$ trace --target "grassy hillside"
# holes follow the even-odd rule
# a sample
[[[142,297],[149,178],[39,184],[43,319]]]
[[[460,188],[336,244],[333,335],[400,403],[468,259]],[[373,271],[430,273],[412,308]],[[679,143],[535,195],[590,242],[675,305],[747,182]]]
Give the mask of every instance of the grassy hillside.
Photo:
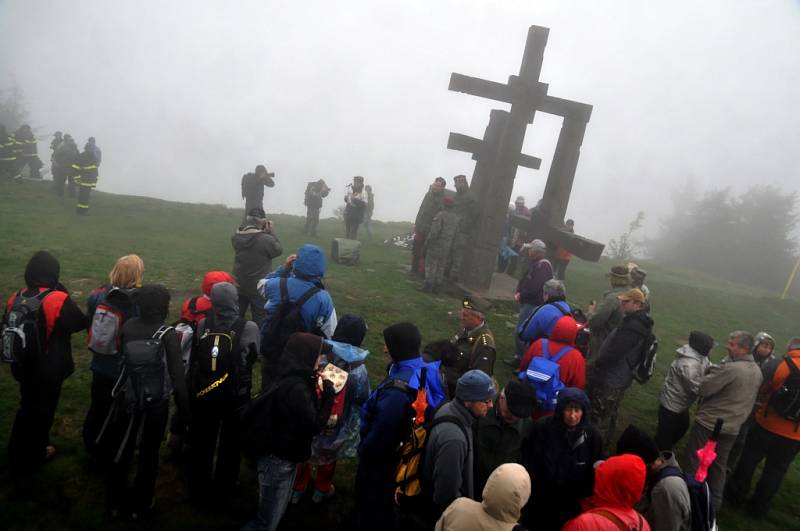
[[[53,197],[44,183],[0,184],[0,292],[5,297],[24,284],[23,270],[31,253],[46,248],[61,260],[62,280],[82,306],[90,289],[104,283],[116,257],[136,252],[145,260],[147,281],[165,283],[173,295],[172,318],[177,318],[181,299],[198,293],[201,276],[210,269],[230,269],[233,259],[230,240],[243,212],[219,206],[174,203],[146,198],[95,193],[89,217],[76,217],[72,200]],[[778,301],[773,294],[684,271],[664,270],[647,262],[655,323],[662,346],[658,372],[649,385],[632,387],[625,400],[619,426],[632,422],[654,431],[660,384],[673,352],[692,328],[704,329],[721,341],[731,329],[769,330],[782,346],[792,334],[800,334],[797,319],[800,309],[798,300]],[[7,481],[0,481],[3,526],[16,529],[109,528],[104,512],[105,497],[102,477],[89,470],[79,434],[87,406],[91,379],[83,334],[74,336],[76,371],[65,383],[52,434],[60,455],[40,472],[44,489],[14,496]],[[355,268],[330,264],[326,280],[340,314],[355,312],[366,316],[370,329],[365,344],[373,354],[367,360],[373,384],[379,382],[384,366],[381,329],[394,322],[410,319],[420,327],[425,341],[451,337],[458,330],[458,300],[454,297],[419,294],[417,284],[407,279],[408,251],[380,243],[386,238],[406,231],[409,225],[376,223],[376,237],[363,247],[361,264]],[[237,529],[255,510],[255,481],[253,473],[244,466],[235,503],[202,511],[189,509],[180,466],[166,462],[161,467],[157,490],[158,515],[155,528]],[[345,463],[336,472],[337,497],[324,507],[312,506],[309,500],[289,510],[281,529],[344,528],[351,506],[354,465]],[[726,508],[721,520],[725,529],[787,529],[800,527],[800,510],[789,495],[800,487],[800,466],[794,463],[768,520],[755,523],[734,508]],[[610,264],[573,263],[568,270],[569,300],[583,304],[601,296],[607,285],[604,275]],[[7,440],[17,406],[18,390],[7,366],[0,369],[0,478],[7,476]],[[496,305],[487,321],[497,337],[500,360],[511,354],[515,306],[507,303]],[[302,235],[302,217],[274,215],[276,230],[288,254],[307,240]],[[339,221],[323,220],[316,242],[328,250],[331,239],[344,233]],[[498,362],[498,379],[505,382],[511,372]],[[266,197],[266,211],[281,210]],[[717,348],[712,357],[719,359],[723,353]]]

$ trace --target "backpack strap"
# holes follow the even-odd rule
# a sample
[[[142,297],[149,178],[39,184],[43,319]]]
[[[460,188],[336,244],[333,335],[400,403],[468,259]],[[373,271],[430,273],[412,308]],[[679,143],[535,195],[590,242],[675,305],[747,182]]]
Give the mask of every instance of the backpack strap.
[[[153,339],[162,340],[163,336],[170,330],[174,330],[173,326],[162,325],[153,335]]]
[[[649,480],[646,490],[647,499],[650,500],[651,498],[653,488],[662,480],[671,477],[679,477],[685,481],[684,475],[680,468],[673,466],[666,466],[657,471],[651,482]]]
[[[620,531],[629,531],[629,527],[616,515],[608,510],[602,509],[595,509],[589,511],[589,513],[596,514],[601,516],[612,522]],[[643,523],[641,515],[637,512],[638,521],[638,525],[637,530],[640,531],[643,529]]]
[[[548,347],[549,343],[547,338],[542,339],[542,354],[545,359],[554,363],[558,363],[563,356],[571,350],[574,348],[568,345],[567,345],[560,349],[555,355],[551,356],[549,354],[549,349]]]
[[[313,286],[302,294],[300,298],[299,297],[295,303],[299,309],[302,309],[303,305],[312,297],[321,290],[318,286]]]
[[[279,282],[279,286],[281,298],[281,303],[288,301],[288,277],[284,275],[280,277]]]

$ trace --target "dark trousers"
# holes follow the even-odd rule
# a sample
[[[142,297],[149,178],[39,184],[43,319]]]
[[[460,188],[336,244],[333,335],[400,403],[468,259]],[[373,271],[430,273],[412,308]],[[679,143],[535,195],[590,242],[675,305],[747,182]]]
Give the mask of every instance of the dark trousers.
[[[730,451],[736,438],[736,434],[719,434],[716,450],[717,456],[715,460],[709,467],[706,481],[712,494],[712,500],[716,510],[720,510],[727,473],[727,463]],[[684,471],[694,475],[699,467],[699,461],[696,452],[704,446],[710,438],[713,430],[708,429],[695,422],[690,431],[685,452],[684,462],[686,466]]]
[[[768,431],[756,422],[749,431],[742,454],[735,471],[729,481],[726,491],[726,500],[738,505],[743,504],[749,492],[754,472],[761,461],[765,460],[763,471],[747,507],[750,512],[757,516],[763,516],[768,512],[772,500],[779,489],[783,478],[795,457],[800,450],[800,441],[786,438]]]
[[[351,217],[345,216],[346,232],[346,238],[355,240],[357,239],[358,229],[361,222],[361,218]]]
[[[132,414],[124,411],[119,411],[114,420],[109,441],[112,452],[112,459],[106,479],[109,509],[129,509],[135,512],[146,511],[152,504],[159,462],[159,449],[163,440],[168,418],[169,402],[163,401],[160,405],[148,407],[145,411]],[[132,464],[134,452],[139,439],[137,471],[132,492],[128,492],[127,478]],[[114,458],[119,454],[119,460],[115,463]],[[130,432],[126,438],[126,433],[130,426]],[[141,428],[141,439],[137,438]]]
[[[356,527],[358,531],[373,531],[379,529],[392,529],[392,523],[395,519],[393,498],[394,484],[393,478],[394,467],[379,463],[371,463],[362,459],[359,463],[356,475],[355,488]]]
[[[189,493],[193,500],[201,503],[211,496],[233,496],[238,478],[240,462],[240,449],[238,441],[239,431],[239,418],[236,410],[239,402],[224,396],[219,400],[212,398],[207,400],[199,399],[192,403],[192,417],[190,428],[191,459],[189,474]],[[214,465],[215,449],[217,457]]]
[[[427,233],[415,233],[412,245],[412,264],[411,273],[425,274],[425,254],[424,252],[425,242],[427,238]]]
[[[76,212],[79,214],[84,215],[88,213],[91,192],[92,188],[88,186],[81,185],[79,188],[77,201],[76,206]]]
[[[109,444],[109,438],[105,433],[99,443],[95,442],[107,417],[113,402],[111,392],[116,382],[115,378],[93,372],[89,409],[86,415],[82,431],[85,449],[91,456],[107,462],[109,458],[110,447],[114,445]]]
[[[316,208],[308,207],[304,229],[304,234],[314,236],[316,236],[316,233],[319,223],[320,208]]]
[[[554,269],[554,274],[555,278],[561,280],[565,280],[565,274],[567,267],[569,264],[570,260],[553,259],[553,263]]]
[[[238,296],[239,312],[240,317],[244,318],[248,307],[251,311],[252,320],[258,325],[260,329],[266,317],[266,312],[264,308],[266,301],[263,296],[256,291],[249,293],[245,293],[240,291]]]
[[[25,475],[35,471],[44,461],[50,433],[63,382],[63,377],[35,368],[19,371],[20,403],[11,432],[8,449],[12,474]]]
[[[690,423],[690,415],[688,410],[681,413],[676,413],[671,411],[660,405],[658,413],[658,424],[655,437],[655,441],[659,449],[663,451],[671,451],[685,434],[689,427]]]
[[[68,174],[69,172],[54,166],[52,169],[53,185],[53,189],[57,196],[63,196],[66,182],[67,182]]]

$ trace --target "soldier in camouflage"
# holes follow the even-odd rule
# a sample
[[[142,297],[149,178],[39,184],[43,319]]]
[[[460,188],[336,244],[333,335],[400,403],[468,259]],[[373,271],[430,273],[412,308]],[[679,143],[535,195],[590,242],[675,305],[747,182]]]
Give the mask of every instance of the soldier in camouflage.
[[[617,296],[631,288],[631,283],[628,268],[624,266],[614,266],[607,275],[612,289],[604,293],[602,301],[598,304],[592,303],[589,308],[588,314],[590,333],[590,345],[589,356],[597,352],[611,331],[623,321],[623,313]]]
[[[436,293],[443,280],[446,266],[450,255],[459,220],[453,208],[454,202],[453,197],[445,197],[441,200],[443,208],[434,217],[424,245],[425,281],[420,291]]]
[[[451,262],[448,275],[451,280],[455,282],[460,280],[463,257],[467,248],[469,247],[471,239],[470,234],[473,232],[477,222],[477,217],[479,213],[477,200],[469,189],[469,186],[465,175],[458,175],[454,177],[454,181],[456,192],[454,209],[459,219],[459,227],[455,238],[451,255]]]
[[[461,320],[463,330],[450,341],[459,350],[459,355],[442,369],[449,389],[455,389],[456,381],[466,372],[473,369],[478,369],[491,376],[496,358],[495,340],[485,321],[485,313],[488,309],[488,304],[478,299],[466,298],[462,301]]]
[[[424,275],[425,271],[424,260],[425,262],[425,242],[430,231],[434,216],[441,210],[446,183],[445,179],[441,177],[437,177],[424,197],[417,214],[414,226],[414,237],[412,251],[412,255],[411,274]]]

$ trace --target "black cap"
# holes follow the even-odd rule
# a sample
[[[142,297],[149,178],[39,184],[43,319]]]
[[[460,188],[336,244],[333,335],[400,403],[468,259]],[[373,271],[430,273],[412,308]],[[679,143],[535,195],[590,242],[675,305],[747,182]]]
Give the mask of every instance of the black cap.
[[[695,351],[704,356],[708,356],[708,355],[715,344],[713,337],[701,331],[695,330],[690,332],[689,339],[689,346],[693,348]]]
[[[530,385],[516,380],[512,380],[505,386],[504,393],[509,410],[516,418],[525,418],[530,417],[536,404],[536,396],[535,392]]]
[[[421,343],[421,335],[418,329],[414,324],[407,322],[402,322],[390,326],[383,330],[384,340],[390,355],[394,361],[402,361],[418,357]]]
[[[652,464],[659,457],[660,453],[654,439],[633,425],[629,425],[620,437],[617,443],[617,454],[632,454],[641,457],[645,464]]]

